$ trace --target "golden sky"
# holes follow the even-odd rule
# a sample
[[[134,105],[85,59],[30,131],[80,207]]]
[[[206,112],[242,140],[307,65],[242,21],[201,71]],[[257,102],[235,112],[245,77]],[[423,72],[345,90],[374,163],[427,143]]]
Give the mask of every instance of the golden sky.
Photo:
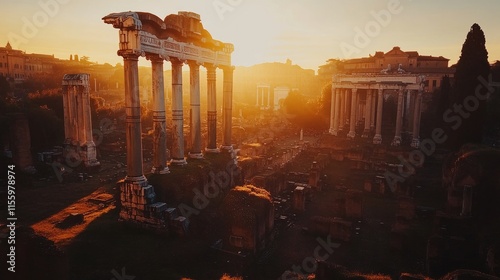
[[[472,24],[477,22],[485,32],[490,61],[500,60],[500,1],[494,0],[341,0],[154,0],[147,1],[123,0],[2,0],[0,23],[0,46],[10,41],[12,46],[30,53],[54,54],[58,58],[68,59],[71,53],[90,57],[91,61],[115,64],[122,61],[116,54],[118,47],[118,31],[102,21],[102,17],[112,12],[135,11],[149,12],[161,17],[180,11],[191,11],[200,14],[203,25],[215,39],[234,44],[233,64],[247,66],[264,62],[284,62],[290,58],[294,64],[315,70],[329,58],[341,59],[366,56],[377,51],[387,52],[394,46],[400,46],[403,51],[415,50],[424,55],[444,56],[450,59],[450,65],[456,63],[460,55],[461,47]],[[145,59],[140,64],[148,65]]]

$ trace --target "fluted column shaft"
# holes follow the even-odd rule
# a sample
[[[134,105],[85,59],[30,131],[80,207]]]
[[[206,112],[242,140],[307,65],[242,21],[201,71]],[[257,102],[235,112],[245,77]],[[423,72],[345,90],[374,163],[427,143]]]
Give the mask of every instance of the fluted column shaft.
[[[212,65],[206,65],[207,73],[207,110],[208,142],[206,150],[208,152],[218,152],[219,150],[217,147],[216,138],[217,140],[217,118],[216,95],[216,67]],[[257,88],[257,98],[258,100],[259,92]]]
[[[372,96],[371,89],[367,89],[366,95],[365,108],[365,117],[364,124],[365,124],[363,133],[362,137],[365,138],[369,137],[370,129],[371,109],[372,102],[371,101]]]
[[[346,112],[345,108],[346,104],[346,89],[341,89],[340,98],[341,96],[340,102],[340,106],[339,131],[342,131],[345,125],[345,116]]]
[[[419,91],[416,98],[415,102],[413,122],[413,137],[411,145],[414,148],[418,148],[420,144],[419,134],[420,128],[421,109],[422,97],[422,91]]]
[[[203,155],[201,151],[201,123],[200,100],[200,87],[199,68],[199,64],[194,61],[189,61],[190,75],[190,130],[191,150],[189,154],[190,158],[203,158]]]
[[[372,133],[375,128],[376,111],[377,101],[377,90],[370,90],[372,91],[371,100],[370,99],[371,107],[370,130]]]
[[[376,128],[375,135],[373,139],[373,143],[376,144],[381,144],[382,142],[381,129],[382,131],[382,121],[383,101],[383,89],[378,89],[378,94],[377,113]]]
[[[163,58],[157,56],[148,57],[152,64],[152,88],[153,110],[153,162],[152,173],[157,173],[164,174],[169,172],[167,165],[166,129],[165,99],[164,92],[163,63]]]
[[[354,139],[356,134],[355,130],[356,122],[357,100],[357,89],[355,88],[353,88],[351,94],[351,101],[350,128],[349,132],[347,136],[350,138]]]
[[[401,143],[402,118],[403,112],[403,97],[404,89],[400,88],[398,92],[398,97],[396,121],[395,134],[394,138],[391,144],[391,145],[395,146],[399,146]]]
[[[233,84],[233,71],[234,71],[233,67],[224,67],[223,70],[223,128],[224,134],[222,148],[226,150],[232,151],[232,142],[231,138],[232,130],[232,106]]]
[[[341,89],[336,89],[335,92],[335,106],[334,125],[334,135],[338,135],[339,126],[340,116],[340,95]]]
[[[127,171],[126,181],[139,182],[146,182],[146,178],[143,174],[142,134],[141,121],[141,114],[139,90],[138,67],[138,56],[133,54],[124,55],[125,96],[126,118],[126,141],[127,151],[126,155]]]
[[[333,135],[337,135],[335,134],[334,125],[335,107],[335,88],[333,84],[332,83],[331,94],[330,113],[330,122],[329,133]]]
[[[184,145],[183,122],[183,107],[182,84],[182,70],[183,62],[177,59],[171,59],[172,69],[172,135],[172,143],[171,160],[171,164],[178,165],[183,165],[187,163],[184,157]]]

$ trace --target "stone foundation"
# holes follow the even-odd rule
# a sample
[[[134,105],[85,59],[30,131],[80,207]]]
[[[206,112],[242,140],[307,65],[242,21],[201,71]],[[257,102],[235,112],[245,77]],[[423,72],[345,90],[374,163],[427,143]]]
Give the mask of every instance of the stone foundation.
[[[183,236],[187,231],[187,227],[188,223],[187,218],[173,214],[177,212],[175,208],[169,208],[165,202],[156,202],[156,194],[152,185],[150,185],[145,181],[130,181],[124,180],[120,182],[120,192],[121,210],[119,216],[119,220],[139,224],[144,227],[168,231],[170,228],[174,229],[177,223],[177,219],[182,218],[184,223],[182,234]],[[177,229],[175,232],[179,232]]]

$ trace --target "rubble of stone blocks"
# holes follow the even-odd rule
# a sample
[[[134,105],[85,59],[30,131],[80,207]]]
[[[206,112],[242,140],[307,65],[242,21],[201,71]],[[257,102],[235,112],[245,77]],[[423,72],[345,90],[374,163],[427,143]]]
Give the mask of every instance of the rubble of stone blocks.
[[[185,217],[178,215],[178,211],[176,208],[168,207],[166,203],[156,201],[156,195],[152,185],[148,185],[144,186],[139,183],[122,181],[120,184],[121,198],[120,196],[121,203],[120,220],[134,223],[138,223],[142,226],[161,230],[170,231],[180,236],[185,236],[188,232],[189,224],[189,220]]]

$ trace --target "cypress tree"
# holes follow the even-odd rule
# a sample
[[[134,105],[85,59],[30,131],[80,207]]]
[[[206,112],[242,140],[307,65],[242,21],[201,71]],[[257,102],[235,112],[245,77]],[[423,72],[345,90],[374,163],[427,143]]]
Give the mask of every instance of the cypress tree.
[[[486,100],[481,100],[475,96],[475,91],[480,82],[478,78],[482,76],[486,81],[490,72],[490,67],[488,61],[488,53],[485,46],[485,37],[484,33],[479,25],[476,23],[471,26],[470,30],[462,47],[461,55],[456,67],[455,80],[453,90],[454,91],[452,101],[450,108],[454,108],[454,106],[461,106],[466,113],[470,113],[470,117],[462,117],[462,124],[455,133],[454,142],[456,148],[466,143],[480,143],[482,140],[483,130],[483,126],[485,122]],[[483,95],[487,90],[483,85],[482,90]],[[466,108],[475,108],[473,111]],[[476,100],[479,105],[475,104]]]

